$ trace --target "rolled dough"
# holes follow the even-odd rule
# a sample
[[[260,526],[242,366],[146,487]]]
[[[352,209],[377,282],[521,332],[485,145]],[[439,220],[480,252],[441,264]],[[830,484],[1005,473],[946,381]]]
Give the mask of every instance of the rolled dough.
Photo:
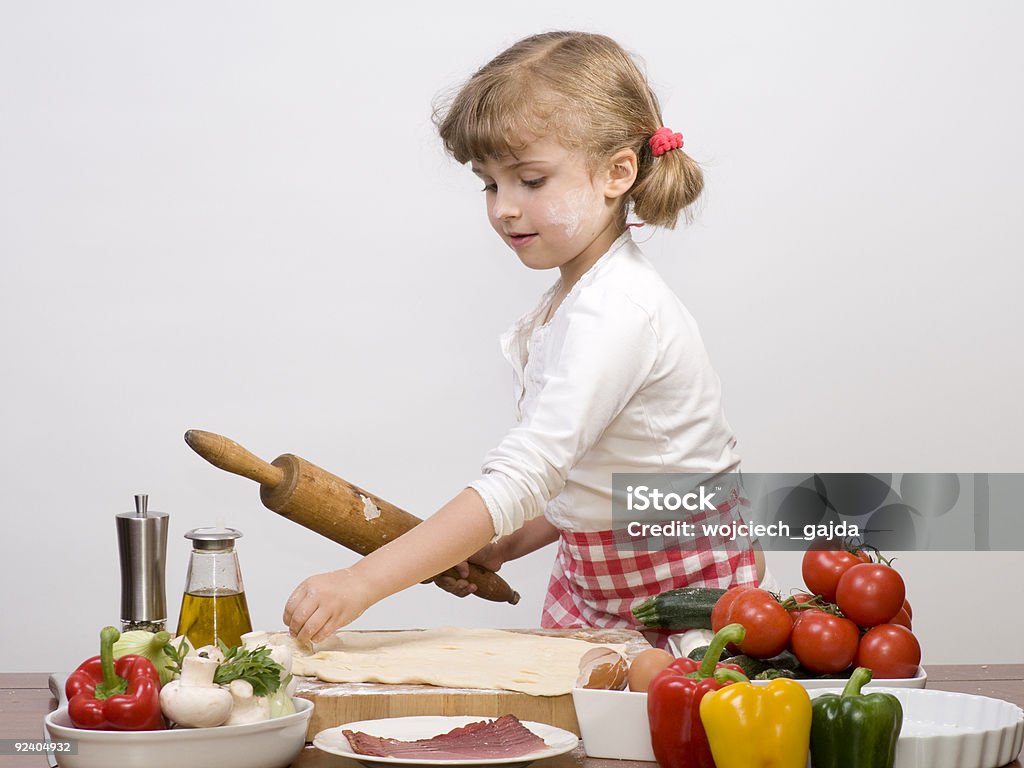
[[[425,684],[453,688],[510,690],[540,696],[556,696],[570,693],[579,673],[579,661],[585,652],[596,647],[609,647],[624,655],[627,646],[620,644],[599,644],[571,638],[538,636],[493,629],[443,627],[425,630],[365,631],[339,631],[330,639],[312,649],[302,647],[286,632],[270,634],[265,644],[287,646],[293,655],[293,674],[314,677],[326,682],[347,683]]]

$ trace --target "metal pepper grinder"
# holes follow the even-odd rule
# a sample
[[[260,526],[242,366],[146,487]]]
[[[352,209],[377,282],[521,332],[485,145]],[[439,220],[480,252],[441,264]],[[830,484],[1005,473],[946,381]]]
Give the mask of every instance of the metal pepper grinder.
[[[135,497],[136,511],[116,515],[116,523],[121,573],[121,631],[142,630],[157,632],[165,630],[167,617],[165,587],[166,548],[169,516],[165,513],[148,511],[148,495],[138,493]]]

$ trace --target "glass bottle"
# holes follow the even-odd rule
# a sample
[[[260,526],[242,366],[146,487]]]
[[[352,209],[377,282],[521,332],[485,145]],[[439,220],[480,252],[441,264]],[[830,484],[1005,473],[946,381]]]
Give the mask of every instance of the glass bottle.
[[[230,648],[241,644],[241,635],[252,630],[238,559],[234,547],[234,540],[243,536],[239,530],[217,527],[190,529],[184,537],[192,541],[192,549],[176,634],[185,635],[193,648],[217,644],[219,639]]]

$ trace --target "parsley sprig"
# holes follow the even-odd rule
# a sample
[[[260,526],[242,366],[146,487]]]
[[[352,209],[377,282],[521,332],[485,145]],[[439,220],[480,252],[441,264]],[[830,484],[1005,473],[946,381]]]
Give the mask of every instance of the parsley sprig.
[[[276,693],[281,684],[281,678],[284,668],[270,657],[271,650],[264,646],[248,650],[243,646],[228,648],[224,642],[218,639],[218,645],[225,658],[218,666],[214,676],[214,684],[225,685],[236,679],[243,679],[252,685],[254,697],[263,697]],[[182,660],[190,651],[187,641],[183,640],[179,649],[168,643],[165,650],[172,663],[167,667],[180,676]]]
[[[175,677],[180,676],[182,671],[182,662],[184,658],[189,652],[190,648],[186,640],[183,637],[179,646],[175,646],[170,639],[164,647],[164,653],[172,663],[164,667],[171,671]]]
[[[243,646],[238,646],[229,649],[223,642],[218,640],[218,644],[224,654],[224,661],[220,663],[214,676],[214,682],[219,685],[225,685],[236,679],[244,680],[252,684],[254,697],[263,697],[275,693],[280,686],[282,673],[285,669],[270,657],[271,650],[264,646],[248,649]]]

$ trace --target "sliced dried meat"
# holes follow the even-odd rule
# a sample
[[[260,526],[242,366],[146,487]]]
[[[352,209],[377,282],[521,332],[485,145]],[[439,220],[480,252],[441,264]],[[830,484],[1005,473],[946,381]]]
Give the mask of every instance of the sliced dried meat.
[[[494,720],[474,722],[429,739],[408,741],[379,737],[355,731],[342,730],[353,751],[359,754],[407,759],[448,760],[509,758],[522,756],[542,750],[546,747],[544,740],[528,729],[514,715],[505,715]]]

